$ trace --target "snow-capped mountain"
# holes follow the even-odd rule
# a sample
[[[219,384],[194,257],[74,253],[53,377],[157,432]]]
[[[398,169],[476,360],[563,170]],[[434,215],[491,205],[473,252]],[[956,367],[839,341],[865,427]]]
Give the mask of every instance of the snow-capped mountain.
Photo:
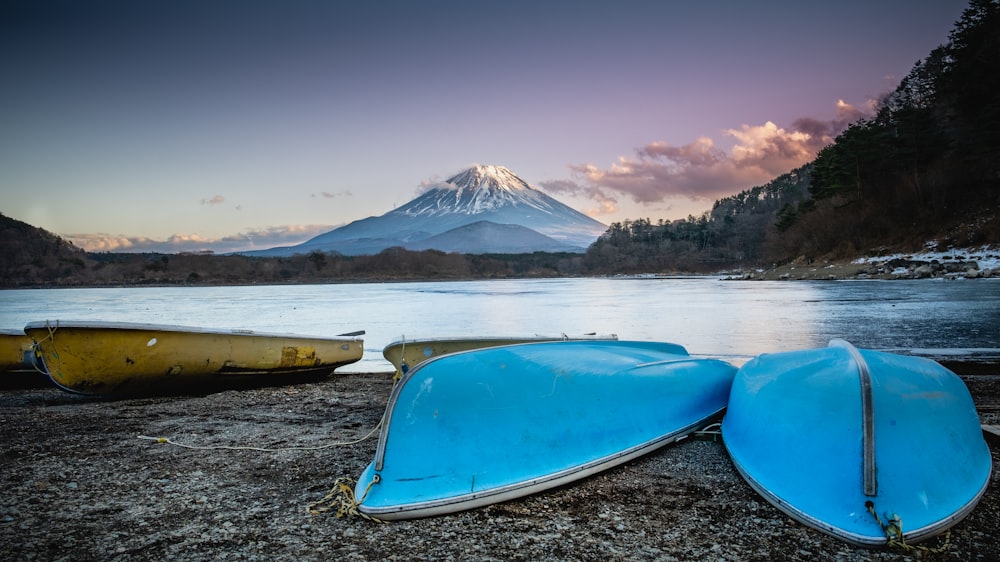
[[[327,252],[335,251],[345,255],[374,254],[388,247],[399,246],[414,249],[436,249],[469,253],[515,253],[539,251],[583,251],[608,229],[605,225],[557,201],[531,186],[504,166],[477,165],[438,184],[404,205],[380,216],[362,219],[315,237],[297,246],[252,252],[257,255],[287,255],[317,251]],[[475,228],[455,231],[476,223],[493,223],[493,227],[479,225]],[[515,225],[521,229],[496,228],[496,225]]]

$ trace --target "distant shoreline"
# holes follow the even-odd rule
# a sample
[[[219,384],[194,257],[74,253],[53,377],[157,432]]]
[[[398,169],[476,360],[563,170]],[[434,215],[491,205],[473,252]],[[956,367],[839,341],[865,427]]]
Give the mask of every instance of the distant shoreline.
[[[1000,246],[983,246],[978,248],[952,249],[946,252],[930,250],[911,253],[824,260],[813,260],[802,257],[785,264],[774,264],[770,267],[736,267],[713,272],[687,272],[683,271],[614,273],[588,275],[547,271],[533,271],[521,274],[450,275],[447,271],[436,275],[388,275],[383,273],[324,278],[317,276],[301,279],[257,281],[251,278],[227,280],[212,279],[201,282],[187,278],[172,282],[168,279],[149,279],[148,283],[138,277],[135,282],[99,283],[78,283],[70,279],[59,282],[47,282],[13,286],[2,286],[0,290],[17,289],[102,288],[277,286],[384,283],[435,282],[578,278],[714,278],[722,280],[773,281],[898,280],[931,279],[977,279],[1000,278]]]
[[[571,279],[575,278],[614,279],[711,279],[722,281],[878,281],[907,281],[925,279],[1000,279],[1000,270],[987,277],[981,276],[973,278],[960,275],[921,278],[896,275],[891,273],[871,274],[860,272],[858,266],[853,267],[854,272],[844,272],[853,268],[840,265],[828,265],[819,268],[815,267],[804,268],[792,266],[782,266],[766,270],[757,270],[747,273],[731,272],[709,273],[646,273],[578,276],[484,277],[452,278],[360,279],[343,280],[337,279],[310,281],[270,282],[263,283],[247,282],[213,283],[183,283],[81,284],[30,285],[9,287],[0,287],[0,291],[11,290],[107,289],[124,289],[188,287],[192,288],[266,286],[284,287],[289,286],[406,283],[493,281],[543,279]]]

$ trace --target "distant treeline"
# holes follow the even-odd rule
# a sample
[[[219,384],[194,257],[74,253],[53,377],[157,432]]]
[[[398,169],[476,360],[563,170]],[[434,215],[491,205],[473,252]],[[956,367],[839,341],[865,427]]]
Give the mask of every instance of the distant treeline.
[[[238,255],[130,253],[87,253],[46,232],[0,215],[4,233],[18,231],[22,237],[7,236],[0,243],[4,257],[17,254],[17,259],[0,259],[0,287],[202,285],[318,283],[544,277],[574,276],[583,274],[583,255],[578,253],[557,253],[462,255],[434,250],[418,251],[390,248],[372,256],[347,256],[316,252],[288,257],[251,257]]]

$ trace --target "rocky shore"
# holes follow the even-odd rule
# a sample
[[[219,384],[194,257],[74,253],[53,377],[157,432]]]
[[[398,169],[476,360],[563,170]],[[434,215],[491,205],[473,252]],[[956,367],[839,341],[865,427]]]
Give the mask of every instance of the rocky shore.
[[[1000,278],[1000,250],[988,250],[978,255],[954,254],[924,254],[865,257],[848,260],[822,260],[816,261],[800,258],[786,264],[776,265],[772,268],[728,273],[723,276],[728,280],[830,280],[863,279],[904,280],[936,278],[941,279],[977,279]]]
[[[202,394],[110,400],[75,396],[50,387],[0,390],[0,552],[13,561],[240,560],[776,560],[995,560],[1000,552],[1000,480],[995,476],[978,507],[951,531],[949,541],[937,537],[919,545],[939,551],[855,548],[792,521],[757,495],[739,477],[716,435],[687,440],[586,480],[534,496],[453,515],[385,524],[354,517],[337,518],[333,512],[311,514],[307,508],[324,497],[340,477],[356,477],[372,458],[378,440],[374,433],[392,386],[391,375],[335,374],[321,381],[293,386],[254,388]],[[1000,375],[964,376],[982,413],[996,412],[1000,403]],[[995,466],[1000,460],[1000,443],[991,443]]]

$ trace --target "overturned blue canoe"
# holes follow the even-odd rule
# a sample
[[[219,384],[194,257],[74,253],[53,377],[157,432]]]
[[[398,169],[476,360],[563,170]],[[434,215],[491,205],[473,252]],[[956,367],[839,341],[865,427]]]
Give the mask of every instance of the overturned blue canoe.
[[[431,359],[406,373],[390,395],[374,460],[362,473],[354,490],[359,513],[385,520],[412,518],[444,514],[512,499],[571,482],[627,461],[690,435],[724,410],[736,368],[720,360],[691,358],[683,347],[671,344],[606,340],[532,343],[461,352]]]
[[[835,340],[826,348],[762,355],[744,365],[736,375],[722,428],[723,440],[738,471],[759,494],[798,521],[855,545],[871,546],[918,541],[940,534],[965,517],[983,496],[991,475],[991,458],[970,393],[959,377],[932,360],[854,348],[843,340]]]

